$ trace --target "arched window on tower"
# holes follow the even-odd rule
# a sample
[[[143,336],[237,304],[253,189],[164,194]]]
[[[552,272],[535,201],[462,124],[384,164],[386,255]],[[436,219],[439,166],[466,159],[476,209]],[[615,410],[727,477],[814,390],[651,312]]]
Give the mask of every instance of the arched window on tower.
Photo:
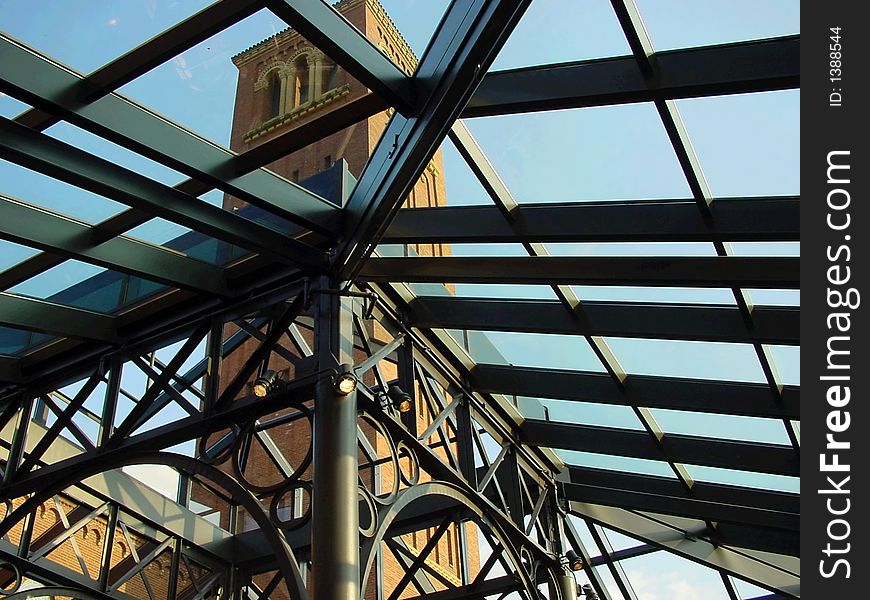
[[[303,56],[297,59],[294,64],[295,69],[294,86],[294,106],[300,106],[308,102],[310,98],[309,65],[307,58]]]
[[[324,93],[335,88],[337,85],[337,81],[338,67],[335,63],[328,59],[324,59],[321,72],[322,84],[321,88]]]
[[[281,97],[282,92],[281,85],[281,80],[277,72],[273,72],[269,77],[268,94],[268,113],[267,118],[273,118],[279,115],[280,111]]]

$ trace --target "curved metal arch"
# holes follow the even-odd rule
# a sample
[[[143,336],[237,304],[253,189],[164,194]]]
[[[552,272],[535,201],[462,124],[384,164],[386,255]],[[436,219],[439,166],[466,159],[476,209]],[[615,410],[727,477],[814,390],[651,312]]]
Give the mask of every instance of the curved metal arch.
[[[163,452],[142,452],[123,456],[108,457],[104,463],[60,480],[35,493],[4,519],[0,527],[0,538],[4,535],[19,521],[49,498],[67,488],[89,477],[111,470],[131,465],[143,464],[164,465],[206,478],[224,489],[245,508],[260,528],[273,551],[278,568],[284,578],[292,599],[307,600],[307,591],[292,550],[283,535],[275,528],[265,510],[257,499],[232,477],[215,467],[193,458],[173,453]]]
[[[490,529],[507,553],[509,559],[516,569],[516,573],[525,591],[529,598],[537,598],[535,585],[523,567],[520,552],[509,543],[508,538],[497,524],[487,516],[488,510],[478,505],[472,497],[464,493],[458,486],[442,481],[433,481],[419,484],[403,491],[393,503],[385,507],[377,516],[379,521],[375,533],[360,546],[361,554],[365,559],[365,567],[361,579],[363,590],[370,575],[371,568],[374,562],[378,548],[393,521],[398,517],[405,508],[415,501],[425,496],[434,495],[442,495],[459,501],[476,515]]]
[[[61,597],[69,597],[75,600],[103,600],[102,598],[85,590],[81,590],[76,588],[56,586],[48,586],[21,591],[7,596],[3,596],[4,600],[38,600],[46,597],[50,598]]]

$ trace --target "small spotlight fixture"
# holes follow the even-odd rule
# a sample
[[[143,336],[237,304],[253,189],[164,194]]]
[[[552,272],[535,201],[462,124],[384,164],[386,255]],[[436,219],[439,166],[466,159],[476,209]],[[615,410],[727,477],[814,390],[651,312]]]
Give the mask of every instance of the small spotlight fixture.
[[[356,389],[357,383],[356,375],[354,374],[352,366],[348,364],[343,364],[338,367],[338,372],[335,379],[335,390],[336,394],[344,396],[348,395]]]
[[[411,411],[413,405],[411,395],[396,385],[390,385],[388,389],[388,396],[392,403],[393,407],[401,413],[406,413]]]
[[[281,382],[277,373],[273,370],[267,370],[260,375],[255,381],[253,385],[253,393],[257,398],[262,398],[275,391],[279,387]]]
[[[565,557],[568,563],[569,568],[573,571],[578,571],[583,569],[583,561],[576,553],[572,548],[565,553]]]
[[[582,585],[582,587],[578,585],[578,596],[585,596],[587,600],[600,600],[598,595],[593,588],[591,584],[587,583]]]

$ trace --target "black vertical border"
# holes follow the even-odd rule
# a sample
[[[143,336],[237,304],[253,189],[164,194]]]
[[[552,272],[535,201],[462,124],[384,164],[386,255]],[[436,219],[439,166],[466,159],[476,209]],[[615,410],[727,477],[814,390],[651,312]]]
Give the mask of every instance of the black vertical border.
[[[801,329],[802,433],[801,484],[801,595],[807,598],[867,598],[868,530],[866,526],[870,477],[866,464],[870,448],[870,424],[868,415],[870,366],[867,350],[870,327],[866,316],[870,301],[867,272],[869,268],[865,237],[870,234],[868,147],[870,105],[865,78],[870,74],[869,24],[862,18],[864,3],[846,0],[804,1],[801,7],[801,300],[802,306]],[[837,441],[848,441],[852,447],[839,453],[839,461],[850,466],[849,473],[821,472],[819,455],[826,453],[830,464],[833,451],[826,449],[829,414],[836,409],[827,402],[827,391],[834,382],[819,379],[834,372],[827,368],[828,340],[830,335],[848,336],[849,361],[849,380],[850,402],[838,409],[849,414],[849,428],[835,435]],[[849,184],[829,184],[827,174],[829,152],[848,151]],[[854,287],[862,296],[858,308],[829,307],[828,289],[844,291]],[[842,82],[832,81],[831,27],[840,27]],[[849,191],[849,207],[842,211],[831,211],[828,206],[828,193],[839,187]],[[828,329],[828,314],[849,312],[849,332]],[[828,282],[828,269],[836,264],[841,267],[831,275],[844,277],[846,265],[851,269],[849,282],[837,286]],[[849,211],[850,225],[847,230],[835,231],[826,223],[830,211],[835,224],[842,224],[845,211]],[[842,494],[819,493],[834,488],[827,476],[850,493]],[[831,106],[831,92],[842,93],[842,106]],[[848,512],[839,516],[831,514],[826,503],[830,499],[834,510],[843,510],[849,504]],[[835,427],[842,424],[845,414],[831,416]],[[832,550],[849,550],[841,554],[824,554],[830,542]],[[845,565],[834,566],[839,557],[849,562],[849,578]],[[836,191],[833,202],[842,204],[846,196]],[[829,523],[834,537],[850,534],[840,542],[829,537]],[[843,179],[844,170],[832,172],[835,179]],[[848,528],[842,523],[830,524],[835,518],[848,521]],[[847,349],[842,340],[834,343],[841,349]],[[832,577],[824,577],[822,572],[834,570]],[[844,155],[838,155],[835,160],[842,163]],[[828,252],[839,260],[830,261]],[[844,485],[843,475],[851,477]]]

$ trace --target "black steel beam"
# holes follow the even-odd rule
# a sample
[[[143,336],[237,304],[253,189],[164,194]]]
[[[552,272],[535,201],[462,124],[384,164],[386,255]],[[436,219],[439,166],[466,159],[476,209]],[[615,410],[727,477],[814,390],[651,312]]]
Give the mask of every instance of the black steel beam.
[[[402,114],[413,115],[416,102],[412,79],[397,66],[369,39],[327,3],[320,0],[270,0],[265,3],[268,8],[363,84],[385,99]]]
[[[115,317],[78,308],[12,294],[0,292],[0,325],[66,337],[98,341],[113,344],[118,343],[122,340],[117,333],[117,321]]]
[[[359,273],[360,279],[372,282],[521,284],[621,285],[640,286],[783,288],[797,288],[799,284],[799,259],[776,257],[560,257],[430,257],[372,258],[365,262]]]
[[[527,418],[520,427],[520,440],[530,445],[646,459],[793,476],[799,476],[799,458],[790,446],[746,441],[738,441],[674,434],[665,434],[658,445],[646,432],[618,428],[553,422]]]
[[[125,168],[4,118],[0,118],[0,157],[103,196],[204,233],[210,236],[275,258],[293,265],[318,268],[324,265],[325,253],[267,227],[241,217]]]
[[[628,490],[583,484],[565,484],[565,497],[569,500],[592,503],[710,521],[743,524],[757,527],[793,531],[799,531],[800,514],[769,510],[753,506],[741,506],[729,503],[666,495],[635,490]]]
[[[185,256],[180,253],[129,238],[115,237],[100,243],[92,239],[92,226],[38,206],[0,194],[0,238],[70,258],[159,282],[167,285],[220,296],[230,295],[223,268]]]
[[[595,372],[536,368],[478,363],[473,369],[472,376],[476,389],[481,392],[631,406],[769,418],[800,419],[800,386],[784,386],[780,402],[766,384],[641,375],[633,374],[622,389],[618,388],[607,374]]]
[[[449,297],[419,297],[410,303],[410,322],[417,327],[493,331],[517,331],[521,332],[689,340],[795,345],[799,343],[799,309],[795,307],[758,307],[753,312],[753,327],[748,327],[737,306],[603,302],[583,302],[584,314],[569,314],[559,301],[480,299]]]
[[[800,43],[799,35],[779,38],[656,53],[657,75],[652,78],[646,77],[636,58],[631,56],[518,69],[488,73],[463,112],[462,117],[478,117],[537,111],[564,109],[718,95],[747,93],[794,88],[799,87]]]
[[[406,119],[396,115],[392,118],[367,164],[346,206],[345,238],[337,250],[334,261],[342,279],[355,279],[359,268],[372,251],[403,201],[443,141],[455,120],[529,4],[531,0],[518,0],[514,2],[497,2],[493,0],[478,0],[474,2],[455,2],[450,4],[419,63],[415,77],[419,94],[418,117]]]
[[[723,484],[695,481],[690,492],[680,482],[673,478],[643,474],[636,474],[619,471],[572,465],[568,465],[567,474],[571,483],[643,493],[647,493],[680,498],[695,499],[709,502],[783,513],[800,514],[800,494]]]
[[[708,242],[716,238],[728,241],[799,241],[799,197],[787,197],[718,199],[710,206],[714,219],[710,228],[705,224],[695,202],[688,200],[539,204],[523,205],[518,219],[511,223],[505,220],[500,209],[492,206],[457,206],[405,209],[400,210],[384,236],[382,243],[532,243],[665,242]]]
[[[83,103],[79,93],[82,77],[72,71],[18,42],[0,34],[0,90],[45,111],[55,114],[77,126],[257,206],[299,224],[330,236],[334,234],[340,217],[340,209],[324,199],[268,171],[258,170],[240,176],[236,171],[235,154],[116,94],[108,94],[89,103]]]

